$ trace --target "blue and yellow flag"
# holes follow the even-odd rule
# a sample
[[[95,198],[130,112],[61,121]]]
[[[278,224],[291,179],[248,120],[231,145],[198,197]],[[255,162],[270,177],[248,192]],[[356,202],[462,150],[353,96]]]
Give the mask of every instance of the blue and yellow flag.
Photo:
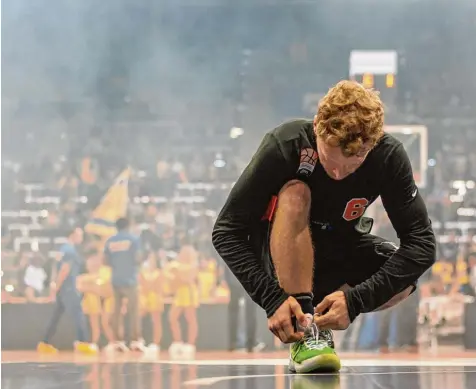
[[[127,215],[127,211],[129,199],[128,192],[128,186],[130,174],[130,170],[128,167],[120,174],[101,200],[101,202],[93,212],[89,221],[84,228],[87,233],[98,235],[104,238],[110,237],[117,232],[115,225],[116,220]]]

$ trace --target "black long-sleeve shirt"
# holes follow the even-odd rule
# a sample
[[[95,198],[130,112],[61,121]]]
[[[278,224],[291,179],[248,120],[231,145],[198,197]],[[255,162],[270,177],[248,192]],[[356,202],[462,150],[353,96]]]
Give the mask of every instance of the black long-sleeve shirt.
[[[365,208],[380,196],[401,244],[397,252],[369,279],[345,292],[351,321],[360,313],[374,310],[411,285],[435,262],[435,238],[425,205],[414,182],[411,164],[402,144],[391,135],[385,134],[356,172],[342,180],[332,180],[318,162],[304,158],[317,149],[312,122],[305,120],[295,120],[285,123],[266,134],[259,148],[233,188],[216,222],[212,236],[215,248],[255,302],[267,312],[269,318],[288,296],[271,273],[266,271],[264,261],[253,246],[251,236],[257,230],[272,198],[277,195],[286,182],[298,178],[303,179],[310,186],[312,199],[310,217],[310,226],[330,226],[333,233],[342,235],[342,239],[368,232],[361,222],[362,212],[355,208],[349,209],[356,201]]]

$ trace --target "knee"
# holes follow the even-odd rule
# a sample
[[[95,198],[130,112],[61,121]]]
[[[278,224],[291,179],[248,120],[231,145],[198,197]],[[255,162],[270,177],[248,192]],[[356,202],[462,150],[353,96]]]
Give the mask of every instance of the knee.
[[[288,217],[300,218],[303,217],[308,217],[311,201],[311,192],[309,187],[301,181],[297,180],[292,180],[285,184],[278,196],[278,209],[285,212]]]

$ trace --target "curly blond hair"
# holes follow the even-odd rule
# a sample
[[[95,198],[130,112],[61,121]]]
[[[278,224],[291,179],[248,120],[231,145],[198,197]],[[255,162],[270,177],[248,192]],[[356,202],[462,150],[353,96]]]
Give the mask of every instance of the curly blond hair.
[[[384,107],[377,91],[365,88],[357,82],[344,80],[333,86],[319,103],[315,129],[317,135],[327,144],[334,147],[340,147],[344,155],[348,157],[359,154],[365,145],[365,149],[374,147],[383,134]]]

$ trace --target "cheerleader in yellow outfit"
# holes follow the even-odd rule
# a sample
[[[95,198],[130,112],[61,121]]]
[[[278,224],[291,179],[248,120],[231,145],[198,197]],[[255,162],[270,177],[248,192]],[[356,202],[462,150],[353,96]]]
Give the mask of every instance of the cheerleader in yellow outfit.
[[[86,261],[86,273],[77,278],[77,289],[83,293],[82,307],[84,314],[88,316],[91,330],[91,342],[96,348],[100,337],[100,328],[99,319],[101,312],[101,301],[99,288],[97,284],[98,275],[101,264],[101,259],[97,251],[93,251],[88,257]]]
[[[99,270],[98,278],[97,283],[100,289],[100,294],[102,302],[101,319],[101,325],[104,331],[104,333],[108,341],[108,345],[105,349],[112,351],[116,347],[114,344],[114,335],[111,324],[111,320],[114,307],[114,300],[111,281],[111,277],[112,271],[109,266],[102,265]],[[119,331],[122,333],[124,332],[123,324]]]
[[[169,321],[172,334],[173,342],[169,350],[172,358],[177,357],[183,354],[189,357],[193,357],[196,349],[196,341],[198,333],[197,318],[196,312],[199,305],[199,294],[197,285],[198,265],[198,254],[194,248],[189,245],[184,245],[180,251],[176,260],[167,265],[166,276],[169,280],[172,290],[175,294],[169,314]],[[183,344],[181,336],[181,331],[179,319],[182,313],[184,313],[188,328],[188,344]]]
[[[78,277],[78,289],[83,292],[83,296],[82,307],[84,314],[88,316],[91,329],[91,335],[93,344],[97,345],[100,337],[102,327],[109,344],[113,343],[114,339],[110,321],[113,305],[114,305],[110,281],[111,277],[111,271],[110,267],[102,265],[102,258],[95,250],[88,258],[86,263],[87,273]]]
[[[148,349],[151,351],[160,351],[160,345],[162,334],[162,327],[161,316],[164,309],[163,286],[163,279],[161,270],[158,268],[156,254],[151,252],[144,263],[139,276],[140,298],[140,306],[141,316],[150,315],[152,320],[153,328],[153,343],[149,344]]]
[[[216,290],[217,282],[217,271],[216,260],[212,259],[202,259],[200,262],[200,268],[198,274],[199,296],[200,301],[210,301],[214,299]]]
[[[112,271],[110,266],[102,265],[99,270],[99,273],[97,283],[100,293],[102,303],[101,318],[101,324],[108,342],[108,344],[105,349],[108,352],[112,352],[116,350],[124,352],[128,350],[127,346],[122,342],[116,342],[114,336],[111,324],[114,307],[114,299],[111,281]],[[122,318],[119,323],[119,334],[122,339],[124,336],[124,321]],[[121,313],[122,317],[126,315],[125,307],[125,303],[124,301]]]

